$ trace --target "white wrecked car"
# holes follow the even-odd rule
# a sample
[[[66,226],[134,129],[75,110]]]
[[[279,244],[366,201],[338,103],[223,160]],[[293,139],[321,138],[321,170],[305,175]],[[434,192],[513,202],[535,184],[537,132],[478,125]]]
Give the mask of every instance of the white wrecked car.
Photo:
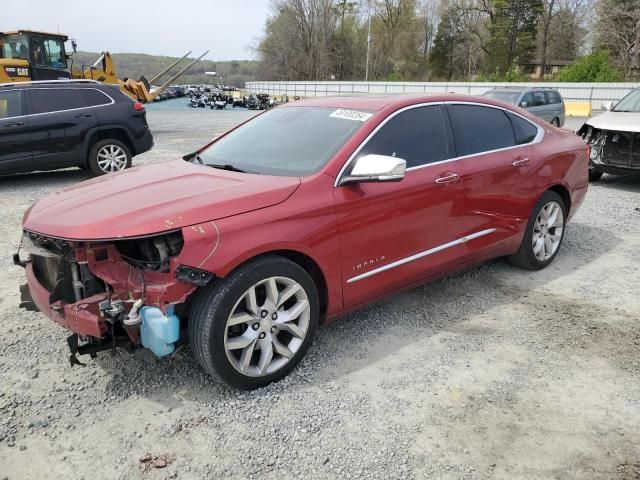
[[[590,118],[577,132],[591,147],[589,177],[590,181],[596,181],[605,173],[621,175],[632,174],[640,174],[640,88],[636,88],[627,95],[614,106],[609,105],[608,111]]]

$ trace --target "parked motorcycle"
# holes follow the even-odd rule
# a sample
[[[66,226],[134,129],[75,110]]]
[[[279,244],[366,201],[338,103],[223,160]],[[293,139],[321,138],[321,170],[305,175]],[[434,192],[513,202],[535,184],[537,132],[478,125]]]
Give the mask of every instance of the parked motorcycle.
[[[202,91],[198,90],[193,90],[189,92],[189,106],[193,108],[205,108],[209,103],[207,96]]]

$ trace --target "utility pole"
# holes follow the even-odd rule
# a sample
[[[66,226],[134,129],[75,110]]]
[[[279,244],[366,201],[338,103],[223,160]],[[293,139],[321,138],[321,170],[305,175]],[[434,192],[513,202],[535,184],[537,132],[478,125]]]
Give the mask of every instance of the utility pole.
[[[366,62],[365,81],[368,81],[369,73],[370,46],[371,40],[371,0],[368,0],[367,5],[368,5],[367,10],[368,22],[367,45]]]

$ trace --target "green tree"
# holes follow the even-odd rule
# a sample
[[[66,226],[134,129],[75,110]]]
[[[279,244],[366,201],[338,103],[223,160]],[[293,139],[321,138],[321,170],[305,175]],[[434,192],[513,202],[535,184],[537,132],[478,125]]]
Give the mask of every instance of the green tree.
[[[517,63],[529,61],[535,55],[535,41],[537,22],[543,8],[541,0],[494,0],[493,7],[493,16],[490,28],[490,40],[488,46],[488,60],[486,66],[486,70],[491,73],[496,71],[505,72],[512,70]]]
[[[455,60],[455,49],[462,37],[462,27],[459,12],[453,8],[449,8],[442,16],[438,27],[433,47],[430,53],[430,63],[433,77],[443,79],[450,80],[461,73],[459,64]]]
[[[614,82],[623,80],[623,75],[613,67],[609,52],[602,50],[585,56],[581,58],[572,65],[564,68],[558,73],[556,80],[562,82]]]

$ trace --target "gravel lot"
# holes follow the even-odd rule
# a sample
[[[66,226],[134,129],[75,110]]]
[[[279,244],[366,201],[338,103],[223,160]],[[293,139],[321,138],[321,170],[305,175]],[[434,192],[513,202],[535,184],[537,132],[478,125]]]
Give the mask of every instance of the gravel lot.
[[[20,235],[20,219],[25,209],[42,195],[88,178],[85,172],[71,170],[0,179],[0,310],[0,479],[329,478],[441,478],[445,479],[536,478],[640,479],[640,308],[638,256],[640,249],[640,179],[607,176],[592,186],[584,205],[567,230],[564,246],[555,262],[543,272],[521,271],[500,260],[390,299],[320,329],[316,340],[300,367],[283,382],[252,393],[234,391],[205,377],[187,347],[170,359],[157,360],[148,352],[102,356],[83,367],[69,368],[65,332],[41,314],[18,310],[18,285],[24,281],[23,271],[10,263]],[[252,113],[244,111],[193,111],[178,101],[149,107],[149,120],[156,137],[156,147],[133,162],[151,163],[189,151]]]

